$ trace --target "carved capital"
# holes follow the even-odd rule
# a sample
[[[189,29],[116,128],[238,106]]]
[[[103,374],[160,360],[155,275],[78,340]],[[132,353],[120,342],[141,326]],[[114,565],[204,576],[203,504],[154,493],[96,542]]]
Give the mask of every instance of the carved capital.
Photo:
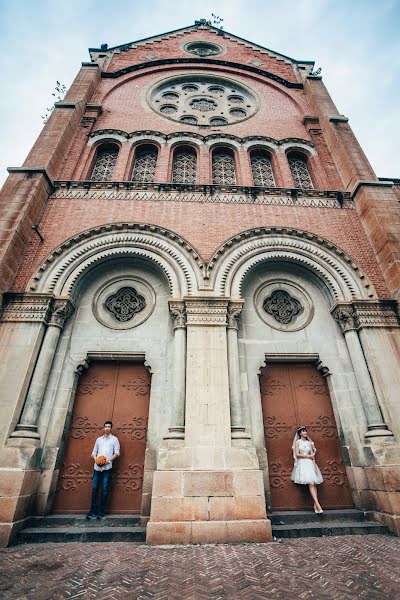
[[[171,300],[169,303],[169,308],[171,316],[173,320],[173,329],[180,329],[178,328],[186,329],[186,310],[184,301],[178,301]]]
[[[243,306],[244,302],[242,301],[234,301],[229,303],[227,313],[227,329],[233,329],[238,330],[238,323]]]
[[[4,295],[4,307],[1,319],[4,322],[26,322],[47,323],[50,317],[51,309],[52,296],[48,294],[38,294],[8,293]]]
[[[354,309],[351,303],[344,304],[336,304],[331,311],[331,313],[334,318],[339,324],[343,333],[345,333],[348,331],[356,329],[355,318],[355,314]]]
[[[204,298],[194,298],[186,299],[185,302],[187,318],[187,325],[216,326],[221,326],[226,327],[227,321],[227,315],[228,299],[206,297]]]
[[[51,317],[48,325],[56,326],[62,329],[64,326],[66,320],[74,313],[75,307],[70,300],[66,299],[58,299],[54,301],[51,313]]]

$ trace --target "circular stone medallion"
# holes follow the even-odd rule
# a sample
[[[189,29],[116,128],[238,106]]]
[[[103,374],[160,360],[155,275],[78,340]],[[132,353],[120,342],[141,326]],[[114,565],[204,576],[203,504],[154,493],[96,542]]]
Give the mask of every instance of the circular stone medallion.
[[[126,329],[130,329],[141,324],[150,316],[154,309],[155,305],[155,293],[148,283],[139,278],[126,276],[127,277],[117,277],[106,283],[97,291],[93,299],[93,312],[97,320],[102,324],[109,328],[119,330]]]
[[[307,326],[310,322],[314,313],[314,308],[311,298],[305,290],[296,284],[277,279],[276,280],[264,283],[257,289],[254,298],[255,308],[260,318],[267,324],[273,328],[282,331],[297,331]]]

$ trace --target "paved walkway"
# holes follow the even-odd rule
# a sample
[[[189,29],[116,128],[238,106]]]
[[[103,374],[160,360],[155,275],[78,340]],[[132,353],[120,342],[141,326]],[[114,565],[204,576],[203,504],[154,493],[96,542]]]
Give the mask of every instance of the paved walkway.
[[[272,598],[288,600],[378,599],[393,600],[400,599],[400,538],[382,535],[369,535],[285,540],[279,543],[230,545],[151,547],[126,543],[100,544],[96,543],[40,544],[21,546],[0,550],[0,599],[5,600],[13,599],[44,600],[66,599],[193,600],[259,599]]]

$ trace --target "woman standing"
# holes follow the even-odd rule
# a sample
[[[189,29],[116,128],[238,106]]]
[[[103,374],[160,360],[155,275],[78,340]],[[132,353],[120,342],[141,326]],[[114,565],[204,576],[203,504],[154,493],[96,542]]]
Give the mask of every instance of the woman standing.
[[[313,507],[315,513],[319,514],[324,513],[319,503],[318,498],[316,485],[321,484],[323,480],[322,474],[315,461],[316,448],[313,442],[308,436],[307,431],[305,427],[300,427],[296,432],[292,446],[294,461],[294,467],[291,476],[291,478],[295,484],[308,485],[311,495],[314,501]]]

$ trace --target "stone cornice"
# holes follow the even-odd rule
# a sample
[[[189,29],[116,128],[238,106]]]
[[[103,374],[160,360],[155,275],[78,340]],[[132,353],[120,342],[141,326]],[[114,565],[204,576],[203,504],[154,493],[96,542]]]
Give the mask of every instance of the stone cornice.
[[[393,185],[393,181],[367,180],[358,180],[354,186],[350,193],[351,198],[354,198],[361,187],[365,186],[366,187],[392,187]]]
[[[72,302],[68,299],[60,298],[56,298],[51,294],[47,294],[39,293],[35,294],[23,293],[5,293],[4,306],[0,321],[5,322],[9,322],[42,323],[48,325],[53,325],[62,329],[66,321],[73,313],[75,308]]]
[[[45,178],[51,190],[54,190],[54,181],[50,177],[45,167],[36,167],[32,168],[24,167],[8,167],[7,170],[10,174],[17,173],[21,173],[30,175],[37,174],[42,174]]]
[[[336,304],[331,310],[331,314],[338,322],[344,334],[350,330],[359,330],[363,328],[380,327],[389,328],[396,327],[400,327],[400,314],[398,302],[394,300],[358,300],[351,302],[341,302]]]
[[[26,322],[43,323],[47,324],[51,316],[51,307],[53,298],[51,294],[38,294],[6,293],[4,296],[4,305],[1,317],[1,322]]]
[[[227,310],[229,299],[225,298],[201,297],[192,297],[190,298],[185,298],[187,321],[187,326],[227,326]]]
[[[166,183],[142,183],[124,181],[116,182],[70,181],[57,181],[51,199],[92,200],[137,200],[215,203],[250,204],[261,204],[291,206],[302,206],[315,208],[354,209],[354,204],[348,192],[324,190],[302,190],[285,188],[246,186],[197,185]]]

